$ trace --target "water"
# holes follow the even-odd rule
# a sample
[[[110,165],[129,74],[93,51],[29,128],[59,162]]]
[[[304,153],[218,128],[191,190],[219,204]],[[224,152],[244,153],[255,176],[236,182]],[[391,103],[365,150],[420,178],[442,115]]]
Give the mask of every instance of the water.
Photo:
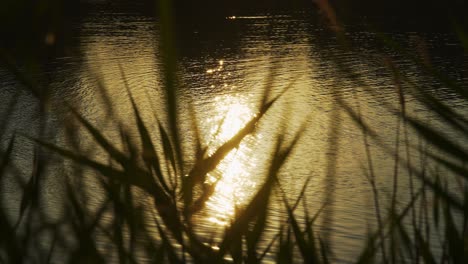
[[[376,222],[371,188],[365,175],[367,160],[362,132],[337,100],[355,110],[360,109],[363,119],[381,136],[382,142],[369,141],[373,165],[377,172],[378,188],[385,198],[391,194],[393,160],[384,149],[394,147],[397,119],[386,107],[398,107],[398,97],[390,71],[381,64],[382,54],[392,56],[411,80],[444,98],[463,112],[464,102],[433,80],[428,80],[411,60],[377,45],[375,34],[357,26],[351,27],[348,36],[358,47],[352,51],[343,51],[336,38],[307,14],[277,15],[261,14],[254,16],[241,16],[231,17],[214,25],[181,26],[178,37],[180,91],[179,100],[180,128],[188,165],[192,163],[195,137],[190,125],[195,120],[200,131],[201,140],[211,154],[258,113],[259,105],[266,91],[270,90],[270,98],[285,92],[261,121],[255,133],[245,138],[239,148],[233,150],[209,176],[209,181],[218,183],[204,210],[194,216],[197,232],[209,238],[223,230],[234,213],[235,207],[246,203],[264,179],[275,140],[281,134],[287,144],[304,128],[296,148],[280,172],[281,184],[291,202],[297,197],[307,178],[311,179],[306,195],[310,213],[315,213],[325,201],[331,202],[325,211],[328,216],[317,222],[318,230],[331,231],[334,250],[339,261],[348,261],[356,256],[364,244],[368,227],[375,228]],[[146,122],[158,133],[154,117],[164,113],[159,40],[159,24],[157,19],[136,14],[102,11],[86,15],[76,26],[79,33],[76,39],[78,55],[55,58],[50,64],[52,95],[51,108],[56,111],[49,119],[48,139],[59,144],[63,141],[63,132],[53,131],[54,124],[62,122],[71,116],[60,114],[63,101],[72,104],[88,119],[102,129],[109,138],[119,138],[118,122],[122,122],[135,133],[132,110],[124,82],[124,78]],[[430,50],[443,51],[432,58],[433,65],[440,65],[456,79],[463,79],[463,59],[459,59],[459,49],[452,37],[446,34],[420,34],[413,32],[394,32],[389,35],[406,45],[417,48],[423,40]],[[7,133],[16,130],[32,133],[40,120],[34,98],[24,91],[14,112],[15,121],[8,126]],[[281,203],[275,198],[272,207],[272,214],[264,241],[265,245],[277,231],[285,216],[280,214]],[[426,109],[408,95],[408,111],[411,115],[433,122],[436,127],[445,127]],[[12,99],[16,84],[9,74],[2,72],[0,97]],[[93,149],[95,160],[106,160],[101,151],[96,150],[88,135],[83,132],[78,144],[85,149]],[[339,60],[354,71],[363,75],[360,84],[349,80],[335,62]],[[21,161],[27,164],[33,147],[25,143],[17,154]],[[60,188],[50,187],[46,190],[53,199],[61,196]],[[99,194],[89,201],[91,207],[99,204]],[[109,98],[113,107],[112,118],[106,101],[103,94]],[[400,180],[401,189],[408,190],[408,180]],[[90,181],[87,190],[100,192]],[[408,199],[408,191],[401,192],[401,201]],[[50,203],[51,210],[61,211],[57,206]],[[190,107],[194,110],[196,121],[190,113]],[[56,186],[56,179],[48,183]],[[66,169],[54,174],[67,173]]]

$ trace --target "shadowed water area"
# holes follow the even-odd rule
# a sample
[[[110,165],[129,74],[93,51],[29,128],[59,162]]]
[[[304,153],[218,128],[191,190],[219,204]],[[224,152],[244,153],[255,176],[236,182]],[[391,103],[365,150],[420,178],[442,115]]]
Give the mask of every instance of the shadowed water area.
[[[277,135],[283,135],[284,142],[291,142],[300,133],[298,142],[279,174],[281,186],[291,202],[297,198],[306,180],[310,178],[304,197],[310,214],[314,214],[327,203],[317,222],[317,231],[329,234],[337,261],[345,262],[355,258],[364,244],[367,231],[377,228],[373,196],[367,175],[369,158],[365,146],[369,146],[378,189],[381,195],[381,208],[387,208],[392,191],[394,159],[390,153],[394,150],[398,120],[388,107],[398,108],[399,96],[392,73],[384,64],[386,55],[401,68],[412,82],[448,102],[463,115],[467,115],[465,102],[444,88],[437,80],[431,80],[408,58],[379,45],[376,34],[362,25],[348,25],[347,37],[353,42],[353,49],[344,51],[333,33],[307,13],[281,14],[261,14],[230,17],[212,24],[177,25],[179,122],[179,130],[187,168],[192,164],[196,138],[195,127],[199,130],[199,136],[209,155],[238,132],[246,123],[258,114],[261,102],[266,93],[271,98],[282,94],[257,125],[255,132],[244,138],[239,146],[230,152],[207,178],[215,187],[204,208],[192,216],[196,232],[214,245],[235,214],[236,208],[246,204],[265,179]],[[11,135],[15,131],[41,138],[58,145],[76,144],[96,160],[106,162],[108,158],[85,131],[77,128],[75,142],[69,142],[65,130],[57,125],[72,119],[64,102],[72,106],[124,150],[120,140],[122,124],[136,139],[137,131],[129,94],[133,97],[143,119],[154,136],[160,135],[157,114],[166,111],[161,73],[160,24],[157,18],[136,14],[100,10],[81,17],[74,26],[77,31],[74,49],[79,55],[58,57],[48,61],[45,75],[50,82],[49,115],[42,116],[35,98],[27,92],[16,93],[18,84],[10,73],[0,69],[1,101],[0,114],[6,112],[10,100],[18,100],[12,115],[14,121],[7,126],[6,133]],[[431,63],[458,80],[466,82],[466,60],[453,36],[447,33],[419,33],[402,31],[384,32],[391,38],[416,51],[431,51]],[[60,202],[65,192],[60,179],[74,174],[75,167],[71,161],[60,161],[50,167],[50,172],[41,185],[46,197],[43,204],[51,219],[59,218],[62,208]],[[266,233],[262,240],[265,247],[277,233],[285,216],[279,208],[283,206],[279,195],[272,195]],[[442,130],[446,125],[408,94],[406,101],[407,113]],[[96,175],[90,172],[76,187],[89,194],[88,208],[97,208],[102,201],[102,195]],[[14,151],[15,162],[24,175],[28,175],[33,146],[22,137],[22,144]],[[346,107],[359,111],[362,119],[379,135],[381,142],[364,138],[361,129],[347,111]],[[14,190],[18,183],[11,179],[2,186],[2,194],[9,199],[12,212],[17,212],[21,198]],[[406,171],[402,168],[398,197],[403,205],[409,196],[409,184]],[[410,130],[409,139],[415,147],[430,147]],[[415,151],[411,154],[416,167],[424,165],[423,158]],[[352,80],[340,67],[346,67],[359,75],[359,81]],[[35,132],[45,117],[46,133],[39,135]],[[446,131],[449,137],[458,139],[456,132]],[[302,208],[297,211],[300,220],[304,222]],[[50,163],[58,158],[51,154]],[[106,249],[104,237],[101,247]],[[142,195],[141,204],[147,202]]]

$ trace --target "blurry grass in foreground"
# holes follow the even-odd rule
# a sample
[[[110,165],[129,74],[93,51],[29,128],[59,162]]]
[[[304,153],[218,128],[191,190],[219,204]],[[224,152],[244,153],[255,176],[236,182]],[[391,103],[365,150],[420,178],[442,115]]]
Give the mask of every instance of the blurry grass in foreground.
[[[257,115],[210,156],[206,156],[206,146],[202,146],[199,139],[194,142],[196,153],[195,162],[189,170],[185,169],[177,111],[177,83],[170,7],[166,1],[161,1],[162,27],[162,48],[165,54],[163,75],[165,84],[167,114],[158,113],[157,133],[146,124],[131,93],[131,87],[127,87],[138,132],[138,143],[122,128],[121,135],[123,150],[104,136],[103,132],[72,107],[68,107],[78,126],[87,131],[95,143],[103,149],[109,158],[108,164],[94,160],[77,148],[66,148],[27,135],[36,145],[29,179],[23,183],[12,163],[17,135],[7,139],[3,132],[11,120],[8,114],[17,102],[13,100],[0,122],[0,139],[7,144],[0,154],[0,184],[7,177],[16,176],[22,187],[18,215],[13,221],[6,205],[9,201],[1,201],[0,216],[0,263],[47,262],[63,258],[63,262],[80,263],[100,263],[108,261],[126,263],[138,263],[143,257],[154,263],[220,263],[224,262],[245,263],[258,263],[266,260],[267,256],[279,263],[293,263],[300,259],[307,263],[329,263],[333,257],[328,244],[328,236],[314,230],[314,224],[321,210],[311,213],[303,200],[308,180],[295,201],[289,201],[283,192],[278,174],[299,140],[300,131],[291,144],[285,144],[281,135],[277,137],[274,150],[270,156],[270,167],[263,183],[246,206],[237,210],[236,215],[217,243],[208,243],[195,233],[191,215],[204,206],[214,186],[205,183],[205,178],[231,150],[235,149],[246,136],[254,132],[258,123],[282,96],[270,98],[268,91],[274,83],[272,78],[266,81],[266,91]],[[466,187],[468,172],[466,167],[467,149],[435,129],[407,114],[406,99],[409,94],[429,109],[466,140],[468,135],[468,119],[455,111],[452,107],[413,83],[389,60],[385,61],[393,74],[399,107],[388,106],[388,111],[396,115],[395,146],[387,149],[388,155],[394,159],[393,186],[390,208],[381,208],[381,195],[376,187],[379,169],[374,167],[368,139],[381,140],[366,121],[359,107],[349,105],[337,95],[334,100],[361,127],[363,144],[367,155],[363,172],[372,187],[378,229],[369,233],[367,243],[356,263],[468,263],[468,191]],[[51,220],[43,213],[41,185],[47,164],[41,149],[51,151],[74,162],[78,168],[69,180],[64,179],[65,197],[64,211],[60,219]],[[382,36],[381,40],[384,45],[410,58],[431,78],[437,78],[443,86],[467,102],[468,98],[464,85],[446,77],[419,57],[408,53],[396,43]],[[270,200],[275,195],[280,196],[286,217],[277,233],[266,246],[259,242],[265,230]],[[98,180],[104,198],[97,208],[88,208],[86,204],[87,193],[76,185],[85,178],[83,167],[98,172]],[[367,87],[358,74],[339,61],[334,61],[337,68],[349,78],[372,93],[374,87]],[[345,49],[351,49],[331,8],[326,7],[333,27],[339,35]],[[409,140],[408,131],[415,131],[421,139],[438,151],[431,151]],[[404,205],[398,200],[398,193],[410,191],[410,199]],[[305,220],[299,221],[295,213],[302,201]],[[409,180],[409,190],[399,190],[397,182]],[[334,177],[334,160],[329,161],[328,177]],[[77,134],[70,126],[67,131],[72,143]],[[418,161],[412,160],[412,153],[417,152],[426,160]],[[12,66],[13,72],[21,80],[27,80]],[[340,131],[338,124],[329,132],[334,135]],[[435,246],[432,237],[435,232],[439,240]],[[141,204],[141,196],[152,202]],[[333,221],[333,214],[328,212],[327,220]],[[150,237],[157,230],[158,238]],[[334,200],[331,189],[329,200]],[[32,89],[28,83],[22,83],[28,88]],[[449,176],[440,172],[449,171]],[[407,172],[402,174],[401,167]]]

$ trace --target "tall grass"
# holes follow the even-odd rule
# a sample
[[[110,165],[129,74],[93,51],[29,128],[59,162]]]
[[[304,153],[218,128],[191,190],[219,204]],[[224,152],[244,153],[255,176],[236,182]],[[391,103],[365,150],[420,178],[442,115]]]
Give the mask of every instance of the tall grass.
[[[276,138],[273,151],[269,154],[269,169],[264,181],[248,203],[238,210],[217,243],[196,233],[192,215],[205,206],[216,183],[208,184],[206,178],[229,153],[238,147],[247,136],[255,132],[258,124],[277,103],[286,90],[272,99],[268,91],[274,84],[273,77],[265,82],[266,92],[256,115],[233,136],[208,156],[198,135],[193,143],[196,152],[193,157],[184,157],[178,109],[178,82],[170,1],[160,1],[162,50],[165,56],[162,71],[167,111],[156,115],[157,132],[145,122],[131,92],[131,87],[125,82],[138,134],[135,140],[121,125],[119,142],[111,141],[98,126],[89,120],[70,104],[66,106],[74,120],[63,124],[70,144],[64,146],[48,142],[41,136],[46,129],[42,124],[36,136],[25,134],[9,136],[4,131],[12,121],[10,113],[17,103],[14,97],[0,121],[0,142],[7,142],[0,155],[0,186],[12,178],[19,182],[21,199],[16,209],[12,209],[2,196],[0,207],[0,262],[9,263],[63,263],[99,263],[106,262],[139,263],[143,259],[156,263],[225,263],[261,263],[269,256],[279,263],[305,262],[310,263],[330,263],[337,252],[331,252],[330,234],[318,232],[314,226],[323,208],[312,213],[304,198],[308,180],[294,202],[284,193],[279,173],[288,159],[294,158],[292,153],[303,132],[297,132],[293,141],[288,145],[280,134]],[[449,137],[408,114],[406,110],[406,99],[409,93],[446,123],[448,127],[464,137],[459,140],[463,143],[468,133],[468,120],[449,105],[415,84],[389,60],[387,64],[393,75],[398,103],[397,107],[388,106],[388,111],[396,116],[395,147],[386,149],[388,156],[394,158],[393,185],[390,207],[385,209],[380,201],[384,198],[377,188],[379,169],[374,166],[372,150],[367,142],[372,139],[382,143],[382,139],[365,120],[365,115],[358,106],[349,105],[337,95],[335,99],[335,115],[339,114],[338,108],[344,109],[361,130],[366,159],[363,171],[372,189],[378,229],[368,233],[368,240],[356,263],[421,263],[468,263],[468,190],[466,186],[468,172],[466,167],[467,149]],[[63,211],[57,219],[50,219],[43,207],[45,201],[43,181],[50,166],[49,157],[58,156],[74,163],[72,175],[63,178]],[[431,78],[437,78],[441,84],[466,101],[468,97],[463,83],[452,80],[383,35],[380,39],[382,44],[411,59]],[[271,200],[275,196],[280,197],[286,219],[281,223],[277,233],[266,246],[261,243],[266,227]],[[30,168],[30,174],[26,180],[14,163],[15,146],[25,138],[35,143]],[[27,76],[5,56],[4,63],[25,87],[37,97],[44,115],[47,110],[47,97],[38,94],[39,89],[28,81]],[[87,131],[94,143],[103,150],[108,161],[97,160],[79,147],[77,128]],[[320,0],[320,5],[328,15],[332,26],[346,50],[352,48],[331,6]],[[327,171],[328,191],[325,206],[333,202],[336,160],[329,158]],[[87,202],[93,196],[83,187],[91,175],[102,193],[98,204],[91,208]],[[342,73],[359,85],[366,85],[355,71],[337,60],[333,62]],[[404,203],[397,198],[405,190],[398,189],[398,181],[409,180],[410,199]],[[335,141],[340,137],[340,123],[334,123],[330,128],[331,150],[336,151]],[[438,151],[430,151],[421,144],[411,143],[408,134],[414,130],[419,138]],[[302,203],[305,219],[300,222],[296,212]],[[324,214],[325,221],[331,223],[334,217],[332,209]],[[412,153],[420,153],[420,167],[412,157]],[[439,245],[434,245],[433,234],[437,234]],[[187,159],[195,162],[187,169]],[[126,80],[125,73],[121,68],[122,79]],[[364,87],[371,92],[373,87]],[[199,133],[194,125],[194,134]]]

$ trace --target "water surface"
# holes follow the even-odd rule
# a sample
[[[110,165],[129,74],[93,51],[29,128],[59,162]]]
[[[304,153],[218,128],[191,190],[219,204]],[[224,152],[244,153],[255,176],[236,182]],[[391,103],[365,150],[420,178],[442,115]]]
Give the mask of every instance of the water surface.
[[[277,137],[281,135],[286,143],[291,142],[299,132],[303,131],[296,147],[280,172],[280,184],[291,201],[296,198],[308,177],[310,181],[305,195],[309,212],[314,214],[325,202],[329,203],[317,224],[319,231],[330,232],[337,260],[346,261],[355,257],[364,244],[367,230],[376,226],[373,196],[366,175],[368,158],[362,132],[338,101],[362,114],[362,118],[381,136],[382,142],[368,141],[379,188],[384,197],[391,197],[393,159],[385,152],[395,145],[397,117],[388,110],[388,106],[398,107],[398,96],[391,73],[381,62],[384,54],[392,58],[414,82],[446,99],[463,111],[463,101],[441,87],[437,81],[428,79],[409,59],[377,45],[376,34],[358,26],[350,26],[349,38],[359,45],[352,51],[344,51],[333,34],[307,14],[274,15],[260,14],[255,16],[239,16],[227,18],[216,25],[180,26],[178,33],[179,98],[180,132],[189,167],[193,159],[195,137],[191,123],[195,122],[200,131],[202,145],[207,146],[209,154],[235,134],[252,118],[259,113],[260,103],[267,90],[270,99],[284,92],[258,125],[256,132],[244,139],[239,147],[231,152],[208,178],[216,187],[205,208],[194,216],[197,231],[205,237],[214,237],[226,227],[234,213],[236,207],[244,205],[263,182]],[[87,118],[102,129],[108,137],[116,139],[120,137],[118,123],[123,122],[136,134],[126,83],[148,126],[154,128],[155,135],[159,134],[155,117],[162,116],[165,111],[159,43],[159,24],[156,18],[133,14],[100,11],[86,16],[77,24],[79,34],[76,39],[79,55],[54,59],[51,63],[52,108],[56,113],[49,117],[48,123],[61,122],[70,116],[60,114],[64,102],[72,103]],[[438,33],[392,32],[390,36],[406,45],[417,48],[418,43],[425,43],[431,50],[442,51],[431,58],[434,65],[440,65],[456,79],[463,78],[455,42],[449,35]],[[10,130],[30,131],[40,120],[34,98],[26,93],[21,94]],[[264,242],[265,246],[277,232],[280,224],[287,218],[279,213],[282,206],[279,197],[274,196],[271,205],[271,215]],[[432,114],[408,95],[408,112],[443,129],[445,125],[434,118]],[[0,97],[13,98],[15,82],[9,74],[2,72]],[[78,143],[85,149],[92,149],[97,160],[106,160],[101,151],[93,149],[95,144],[84,132]],[[361,75],[359,83],[353,81],[340,70],[338,62]],[[59,144],[63,141],[64,134],[50,129],[49,139]],[[408,180],[401,180],[401,201],[408,199]],[[27,160],[32,148],[25,145],[23,152],[18,151],[19,158]],[[91,179],[86,187],[90,192],[99,191]],[[49,188],[51,197],[60,197],[53,188]],[[101,202],[97,193],[91,203]],[[417,137],[411,133],[410,138],[416,142]],[[110,100],[113,109],[108,108]]]

